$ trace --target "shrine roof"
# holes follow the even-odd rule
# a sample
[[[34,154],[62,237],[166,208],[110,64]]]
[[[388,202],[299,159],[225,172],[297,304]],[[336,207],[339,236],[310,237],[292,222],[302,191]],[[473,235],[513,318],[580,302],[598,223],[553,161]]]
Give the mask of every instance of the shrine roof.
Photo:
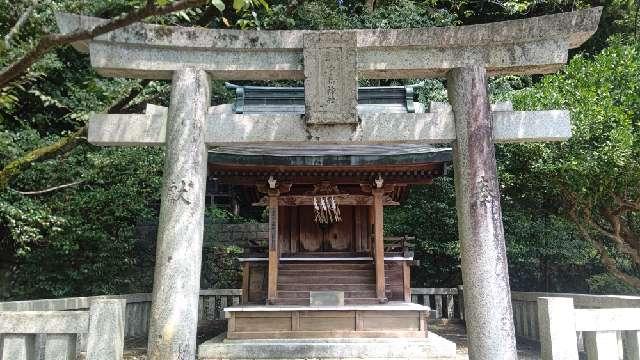
[[[226,87],[235,91],[235,100],[233,104],[233,112],[240,114],[257,114],[280,113],[305,114],[305,87],[243,86],[226,83]],[[424,85],[420,83],[406,86],[393,86],[359,87],[357,96],[358,104],[357,108],[359,113],[366,112],[401,113],[412,113],[425,111],[422,104],[414,102],[414,89],[420,88]]]
[[[282,145],[278,146],[266,145],[240,146],[223,146],[209,150],[209,163],[215,164],[262,165],[310,166],[352,166],[375,165],[394,165],[449,162],[452,158],[451,149],[442,147],[438,148],[428,145],[406,144],[371,145],[320,145],[307,144],[303,145],[290,146]]]

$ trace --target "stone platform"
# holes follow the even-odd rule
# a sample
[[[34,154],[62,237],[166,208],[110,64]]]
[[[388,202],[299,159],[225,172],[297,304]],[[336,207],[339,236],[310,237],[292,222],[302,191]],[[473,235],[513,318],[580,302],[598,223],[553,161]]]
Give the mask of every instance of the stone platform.
[[[367,338],[313,339],[270,339],[232,340],[226,339],[226,334],[222,334],[201,344],[198,349],[198,359],[202,360],[279,359],[419,359],[455,359],[456,353],[456,344],[430,332],[426,338]]]

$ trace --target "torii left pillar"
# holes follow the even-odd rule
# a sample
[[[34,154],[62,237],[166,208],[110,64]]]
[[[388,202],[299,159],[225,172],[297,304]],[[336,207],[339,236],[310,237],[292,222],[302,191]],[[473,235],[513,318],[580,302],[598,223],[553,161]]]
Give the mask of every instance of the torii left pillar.
[[[196,355],[196,340],[204,219],[207,160],[207,149],[205,143],[206,115],[210,102],[210,80],[205,70],[186,68],[173,72],[171,97],[166,128],[166,151],[157,242],[156,259],[148,344],[148,358],[152,360],[194,359]]]

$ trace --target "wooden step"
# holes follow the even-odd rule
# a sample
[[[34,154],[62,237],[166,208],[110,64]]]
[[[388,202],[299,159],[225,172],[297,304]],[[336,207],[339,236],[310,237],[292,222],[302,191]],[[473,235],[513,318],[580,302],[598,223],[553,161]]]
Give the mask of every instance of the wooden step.
[[[278,291],[278,298],[290,298],[309,299],[310,295],[309,291]],[[345,299],[350,298],[375,298],[375,290],[362,290],[358,291],[345,291]]]
[[[330,283],[328,284],[278,284],[278,290],[285,291],[352,291],[371,290],[375,290],[375,284],[346,284]]]
[[[306,276],[333,276],[354,275],[369,275],[375,276],[375,269],[356,269],[338,270],[329,268],[325,269],[291,269],[279,268],[279,276],[295,275]]]
[[[370,270],[375,269],[373,264],[369,263],[347,263],[341,262],[337,263],[329,262],[305,262],[282,262],[278,265],[280,270]]]
[[[375,283],[375,277],[369,275],[361,276],[318,276],[314,277],[300,276],[286,275],[288,276],[278,276],[278,284],[329,284],[333,283],[348,284]]]
[[[379,304],[380,302],[375,298],[345,298],[344,300],[344,304],[347,305],[352,305],[371,304]]]
[[[278,298],[275,302],[276,305],[298,305],[302,306],[309,305],[309,299],[293,298]],[[344,301],[345,305],[358,305],[379,304],[378,299],[374,298],[346,298]]]
[[[299,305],[303,306],[311,304],[310,303],[309,299],[285,298],[280,298],[276,299],[274,304],[277,305]]]

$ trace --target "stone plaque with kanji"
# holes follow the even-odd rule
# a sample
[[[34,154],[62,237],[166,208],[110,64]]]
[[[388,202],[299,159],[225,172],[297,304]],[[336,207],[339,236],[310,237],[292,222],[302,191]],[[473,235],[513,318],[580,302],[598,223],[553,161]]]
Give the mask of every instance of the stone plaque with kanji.
[[[355,32],[341,32],[327,31],[325,32],[310,33],[304,35],[304,48],[303,52],[304,60],[305,90],[305,115],[307,124],[353,124],[358,123],[357,105],[357,85],[356,52],[357,38]]]

